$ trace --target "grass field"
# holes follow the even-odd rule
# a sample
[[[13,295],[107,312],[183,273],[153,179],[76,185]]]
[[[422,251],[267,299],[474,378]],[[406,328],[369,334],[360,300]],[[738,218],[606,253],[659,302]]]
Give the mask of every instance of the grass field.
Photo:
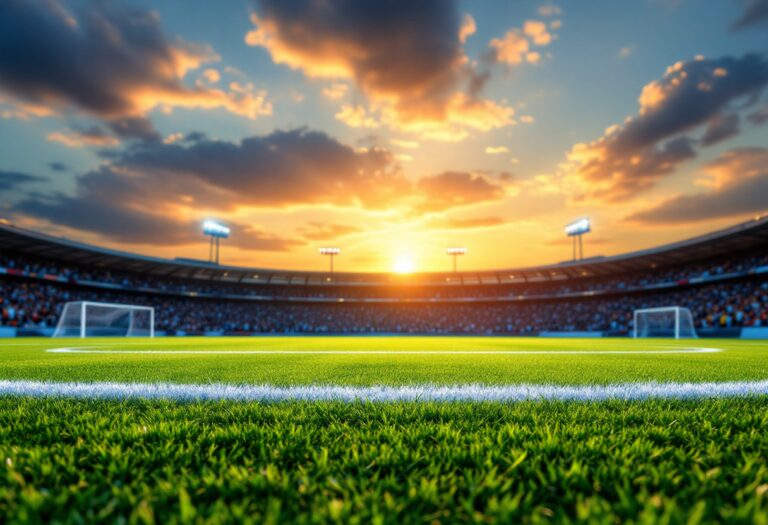
[[[159,338],[152,340],[101,339],[56,339],[16,340],[0,345],[0,379],[27,379],[69,381],[104,381],[198,383],[215,382],[286,385],[328,384],[343,385],[462,384],[471,383],[502,385],[526,383],[541,384],[605,384],[642,381],[723,381],[768,379],[768,343],[727,340],[700,340],[562,339],[483,337],[276,337],[208,338]],[[723,350],[715,353],[686,353],[700,347]],[[65,348],[89,353],[53,353],[47,350]]]
[[[659,398],[645,400],[478,402],[387,402],[294,401],[266,402],[79,399],[6,394],[0,397],[0,523],[239,523],[442,523],[446,522],[583,523],[768,523],[768,395],[720,396],[714,387],[706,396],[686,400]],[[336,385],[349,388],[483,385],[497,389],[521,384],[559,387],[654,383],[750,382],[768,380],[768,344],[742,341],[582,340],[508,338],[262,337],[135,340],[14,340],[0,343],[0,383],[18,384],[24,379],[64,386],[74,383],[154,384],[307,387]]]

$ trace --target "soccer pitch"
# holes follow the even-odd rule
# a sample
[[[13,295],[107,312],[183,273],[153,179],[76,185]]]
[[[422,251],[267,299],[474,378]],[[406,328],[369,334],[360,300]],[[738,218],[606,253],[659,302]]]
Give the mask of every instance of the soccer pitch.
[[[0,522],[259,523],[419,523],[468,522],[697,523],[701,522],[768,523],[768,436],[768,345],[762,342],[703,340],[556,339],[484,337],[208,337],[204,338],[11,340],[0,347]]]
[[[768,347],[765,343],[727,340],[565,339],[488,337],[278,337],[226,337],[131,339],[43,339],[0,342],[0,379],[55,381],[169,382],[179,384],[233,384],[375,386],[476,384],[483,385],[605,385],[634,382],[712,382],[768,380]]]

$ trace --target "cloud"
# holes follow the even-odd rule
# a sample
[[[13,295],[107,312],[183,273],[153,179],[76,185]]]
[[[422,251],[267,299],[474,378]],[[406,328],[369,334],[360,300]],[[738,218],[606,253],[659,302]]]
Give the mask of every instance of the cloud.
[[[640,192],[653,187],[662,177],[675,172],[678,165],[697,156],[697,147],[704,147],[735,135],[738,131],[738,117],[732,116],[754,104],[768,84],[768,61],[761,55],[751,54],[740,58],[726,57],[718,59],[697,58],[687,62],[679,62],[668,68],[663,78],[645,85],[639,98],[639,113],[619,125],[611,126],[602,137],[592,142],[575,144],[568,155],[566,183],[571,187],[579,188],[578,196],[614,202],[630,198]],[[703,129],[703,136],[698,140],[694,134]]]
[[[0,190],[7,191],[13,190],[23,185],[36,182],[44,182],[48,180],[46,177],[35,176],[15,171],[0,171]]]
[[[739,115],[735,113],[729,114],[720,114],[712,119],[706,129],[704,134],[701,138],[701,145],[705,146],[709,146],[728,139],[736,135],[740,132],[740,119]]]
[[[628,217],[629,221],[650,224],[667,224],[695,222],[762,212],[768,210],[768,202],[765,197],[768,193],[768,148],[745,148],[728,151],[706,166],[705,170],[712,179],[710,191],[688,195],[682,195],[669,199],[654,207],[634,213]]]
[[[470,17],[460,17],[456,0],[373,0],[369,1],[343,0],[334,2],[258,0],[251,20],[255,27],[246,36],[247,44],[266,48],[274,62],[302,71],[307,77],[354,81],[371,106],[362,110],[388,126],[439,140],[462,140],[470,130],[484,131],[512,124],[513,109],[479,97],[486,76],[477,72],[463,50],[461,41],[470,35],[474,22]],[[358,126],[365,121],[355,117],[361,111],[349,105],[341,114],[344,121]]]
[[[492,39],[489,45],[490,49],[489,59],[494,62],[505,64],[511,66],[518,66],[525,63],[537,65],[541,60],[541,53],[535,50],[533,46],[543,47],[548,45],[554,40],[555,35],[549,32],[547,24],[541,21],[527,20],[521,29],[515,28],[509,30],[503,37]],[[550,27],[554,27],[551,23]]]
[[[420,198],[419,202],[415,205],[415,209],[422,212],[441,211],[451,208],[465,206],[485,202],[500,200],[507,194],[503,185],[487,176],[479,173],[458,171],[448,171],[438,174],[421,178],[416,184],[416,189]]]
[[[182,219],[169,214],[136,209],[125,205],[119,202],[105,201],[98,198],[90,198],[82,194],[74,197],[61,194],[55,194],[48,197],[39,197],[25,200],[15,205],[15,211],[49,221],[57,225],[96,234],[110,241],[131,244],[153,244],[171,246],[194,244],[201,242],[200,224],[198,220]],[[227,240],[227,244],[247,250],[264,251],[286,251],[304,244],[301,240],[280,237],[266,233],[253,227],[236,223],[227,223],[232,230],[232,237]]]
[[[758,26],[768,26],[768,0],[747,0],[744,11],[739,18],[735,20],[731,26],[731,31],[737,31]]]
[[[341,83],[335,83],[328,87],[322,89],[322,93],[325,97],[334,100],[338,100],[344,97],[348,90],[348,85]]]
[[[505,146],[489,146],[485,148],[485,153],[488,154],[493,155],[509,153],[509,149]]]
[[[47,135],[47,140],[59,143],[71,148],[80,148],[88,146],[101,147],[99,148],[114,146],[119,144],[119,140],[97,125],[92,127],[80,130],[75,130],[69,129],[53,132]]]
[[[474,34],[477,30],[476,23],[473,17],[469,14],[465,14],[460,27],[459,34],[459,39],[461,43],[465,43],[468,37]]]
[[[404,177],[392,153],[379,147],[356,148],[343,144],[324,133],[305,129],[295,129],[246,138],[239,142],[213,140],[199,134],[189,134],[173,143],[138,141],[121,150],[105,150],[101,166],[77,177],[74,193],[29,193],[10,207],[13,213],[96,234],[114,243],[182,245],[200,242],[199,223],[207,217],[218,216],[227,222],[234,231],[229,244],[248,250],[290,250],[311,240],[329,239],[354,233],[358,226],[312,223],[295,238],[269,234],[255,226],[245,225],[227,218],[237,217],[256,209],[272,209],[293,206],[327,206],[352,207],[371,211],[392,210],[412,217],[418,215],[499,200],[507,194],[510,175],[463,172],[446,172],[411,180]],[[7,184],[38,180],[14,173],[2,178]]]
[[[374,118],[367,112],[366,108],[360,105],[343,105],[340,110],[340,111],[335,114],[335,118],[353,128],[377,128],[380,124],[378,120]]]
[[[232,90],[228,92],[198,84],[187,86],[183,80],[187,73],[219,58],[210,48],[170,38],[164,33],[157,13],[103,2],[89,2],[78,4],[79,10],[71,12],[56,0],[37,2],[22,0],[7,0],[0,3],[0,90],[10,96],[24,109],[35,108],[47,114],[74,109],[109,121],[142,116],[156,107],[220,108],[251,118],[272,112],[263,92]]]
[[[151,185],[154,192],[182,196],[197,206],[249,206],[280,207],[293,205],[324,204],[373,207],[387,206],[409,186],[389,151],[378,148],[356,149],[341,143],[324,133],[302,129],[287,131],[276,131],[268,135],[248,137],[237,143],[204,138],[190,143],[142,143],[119,154],[109,169],[115,176],[102,174],[94,177],[94,181],[131,181],[131,188],[120,188],[134,194],[137,186]]]

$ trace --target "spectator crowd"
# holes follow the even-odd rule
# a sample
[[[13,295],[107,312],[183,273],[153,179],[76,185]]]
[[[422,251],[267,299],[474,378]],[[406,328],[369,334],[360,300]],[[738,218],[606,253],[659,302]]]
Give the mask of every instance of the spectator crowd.
[[[632,329],[632,312],[639,308],[677,305],[690,308],[697,328],[757,326],[768,326],[768,280],[755,278],[698,286],[685,286],[669,291],[618,294],[599,298],[509,301],[511,302],[376,304],[195,299],[152,294],[103,291],[17,278],[0,280],[0,325],[19,327],[54,327],[64,304],[69,301],[86,300],[155,306],[156,329],[169,332],[201,333],[208,331],[272,333],[324,333],[531,334],[543,331],[597,331],[624,332]]]

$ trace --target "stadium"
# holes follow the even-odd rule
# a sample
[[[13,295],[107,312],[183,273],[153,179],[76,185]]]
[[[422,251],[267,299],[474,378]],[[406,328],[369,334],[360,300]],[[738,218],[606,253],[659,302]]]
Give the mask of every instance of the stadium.
[[[405,524],[768,524],[768,47],[768,0],[647,1],[485,0],[0,0],[0,525]]]
[[[694,323],[682,337],[768,338],[768,312],[766,305],[768,262],[768,217],[759,218],[696,238],[633,253],[537,267],[478,272],[426,273],[412,275],[283,271],[260,268],[245,268],[179,260],[164,260],[108,250],[51,237],[5,224],[0,226],[3,249],[0,270],[3,280],[3,329],[6,335],[54,335],[65,302],[84,301],[154,307],[154,326],[137,326],[133,335],[120,315],[111,326],[94,311],[81,334],[80,316],[59,330],[58,336],[150,335],[195,335],[222,336],[269,334],[336,334],[489,335],[587,337],[635,336],[633,315],[636,310],[680,306],[690,311]],[[646,336],[678,337],[673,320],[664,320]]]

